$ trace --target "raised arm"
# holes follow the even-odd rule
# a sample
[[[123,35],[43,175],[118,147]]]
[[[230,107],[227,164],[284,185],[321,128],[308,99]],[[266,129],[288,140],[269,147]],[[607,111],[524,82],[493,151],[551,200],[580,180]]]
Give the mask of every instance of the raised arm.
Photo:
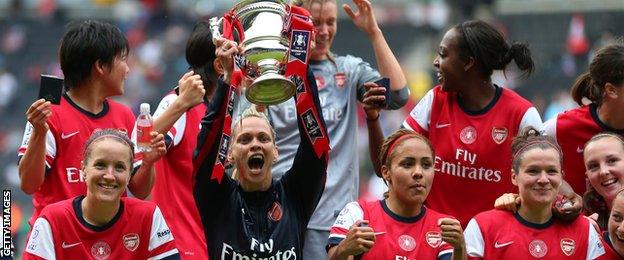
[[[223,130],[225,117],[228,110],[230,83],[233,70],[233,60],[232,55],[238,52],[238,48],[232,48],[225,50],[222,46],[225,40],[221,39],[216,43],[216,54],[225,69],[224,75],[223,79],[218,81],[216,91],[211,101],[204,117],[201,123],[201,129],[197,141],[197,145],[193,157],[193,162],[195,177],[194,197],[204,225],[209,218],[211,211],[219,208],[228,189],[233,187],[233,183],[227,174],[223,174],[222,179],[216,179],[212,178],[213,172],[213,168],[219,154],[221,137]],[[233,41],[231,45],[237,45]]]
[[[344,10],[356,26],[366,34],[372,45],[374,51],[378,69],[381,75],[390,79],[390,100],[388,100],[389,109],[397,109],[405,105],[408,98],[407,81],[403,73],[401,66],[390,48],[381,30],[378,25],[373,12],[372,4],[367,0],[352,0],[357,7],[357,12],[354,12],[348,4],[343,5]]]
[[[20,189],[27,194],[32,194],[36,192],[43,183],[45,178],[46,164],[46,137],[49,132],[49,127],[46,120],[52,115],[50,102],[43,99],[39,99],[30,106],[26,113],[28,123],[25,129],[24,140],[19,152],[20,158],[18,165],[18,169],[20,180]],[[51,142],[55,139],[51,137]]]

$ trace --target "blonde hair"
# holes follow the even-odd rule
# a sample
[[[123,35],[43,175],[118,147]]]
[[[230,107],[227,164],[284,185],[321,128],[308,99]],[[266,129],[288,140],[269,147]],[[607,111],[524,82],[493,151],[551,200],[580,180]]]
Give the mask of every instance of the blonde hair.
[[[237,135],[237,129],[238,127],[242,127],[242,123],[243,119],[249,118],[253,117],[262,119],[268,125],[271,130],[271,132],[273,139],[273,143],[275,143],[276,133],[269,120],[265,113],[257,111],[255,107],[253,105],[243,111],[234,122],[235,122],[232,126],[232,136],[234,139]]]

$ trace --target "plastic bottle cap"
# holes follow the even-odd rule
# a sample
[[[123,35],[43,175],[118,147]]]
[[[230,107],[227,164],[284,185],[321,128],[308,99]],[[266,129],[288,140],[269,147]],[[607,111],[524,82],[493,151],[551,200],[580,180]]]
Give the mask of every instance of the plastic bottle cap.
[[[140,106],[140,113],[150,113],[150,104],[146,103],[141,103]]]

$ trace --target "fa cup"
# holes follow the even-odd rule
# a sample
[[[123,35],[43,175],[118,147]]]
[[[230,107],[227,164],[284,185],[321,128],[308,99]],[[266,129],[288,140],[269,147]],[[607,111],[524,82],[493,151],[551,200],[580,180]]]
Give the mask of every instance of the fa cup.
[[[235,32],[243,49],[243,53],[235,59],[237,65],[249,78],[254,79],[252,84],[248,86],[245,95],[250,102],[261,105],[271,105],[280,103],[287,100],[295,94],[296,88],[295,84],[284,76],[286,65],[288,61],[288,54],[290,41],[284,34],[289,12],[287,0],[243,0],[237,4],[221,18],[210,18],[210,25],[214,40],[223,37],[232,40]]]

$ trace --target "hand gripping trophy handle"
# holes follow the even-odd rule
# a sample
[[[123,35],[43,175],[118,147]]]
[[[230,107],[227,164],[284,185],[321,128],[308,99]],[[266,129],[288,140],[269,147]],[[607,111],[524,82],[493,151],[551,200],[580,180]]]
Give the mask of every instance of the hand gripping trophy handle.
[[[250,102],[260,105],[274,105],[290,99],[295,93],[295,84],[284,76],[288,56],[290,41],[283,33],[286,19],[290,12],[285,0],[245,0],[236,5],[221,18],[210,18],[210,26],[213,36],[213,42],[222,37],[230,40],[234,39],[234,30],[237,34],[239,43],[243,50],[242,57],[236,58],[236,63],[243,71],[246,76],[254,80],[252,84],[248,86],[245,95]]]

